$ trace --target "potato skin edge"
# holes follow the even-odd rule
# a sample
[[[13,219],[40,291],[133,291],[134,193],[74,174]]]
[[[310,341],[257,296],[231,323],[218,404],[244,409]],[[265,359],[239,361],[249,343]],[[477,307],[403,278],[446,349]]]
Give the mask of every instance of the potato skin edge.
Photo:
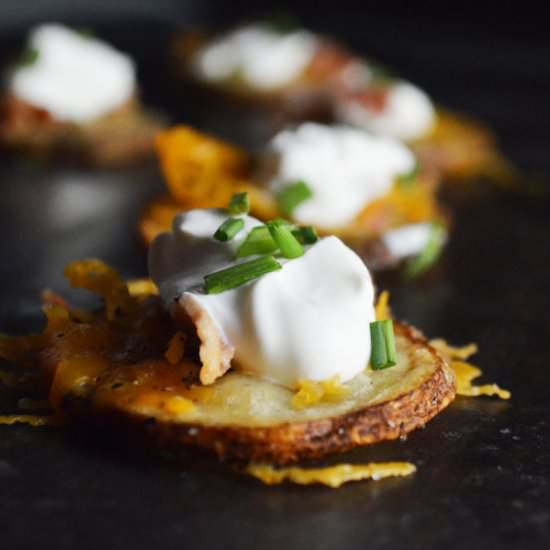
[[[185,447],[197,447],[213,452],[222,458],[279,464],[283,465],[306,459],[317,459],[330,454],[348,451],[355,447],[398,438],[422,426],[447,406],[455,398],[455,387],[454,376],[442,357],[428,343],[422,334],[411,326],[395,322],[396,330],[413,344],[420,345],[429,351],[436,364],[435,372],[418,387],[394,399],[334,417],[303,422],[286,423],[267,427],[227,426],[209,426],[189,423],[164,422],[116,409],[97,410],[80,400],[66,399],[66,413],[77,421],[108,429],[115,435],[123,429],[127,434],[136,435],[166,450],[180,450]]]

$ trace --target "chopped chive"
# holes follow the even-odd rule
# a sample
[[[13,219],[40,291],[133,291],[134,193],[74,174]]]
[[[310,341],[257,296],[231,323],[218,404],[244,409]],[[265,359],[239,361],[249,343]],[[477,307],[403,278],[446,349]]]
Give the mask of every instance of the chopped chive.
[[[243,285],[246,283],[258,278],[263,275],[281,269],[282,267],[273,256],[262,256],[253,260],[233,266],[223,270],[209,274],[204,277],[205,283],[205,290],[207,294],[217,294]]]
[[[382,320],[370,323],[371,349],[370,365],[373,370],[380,370],[391,367],[396,365],[397,355],[392,320]]]
[[[318,241],[318,236],[316,231],[313,226],[304,226],[292,230],[292,233],[301,244],[312,244]]]
[[[238,249],[236,254],[238,258],[254,255],[272,254],[278,249],[278,245],[273,239],[266,225],[253,228],[248,234],[243,242]]]
[[[430,235],[426,244],[422,251],[417,255],[409,260],[405,265],[403,273],[408,278],[413,278],[418,276],[430,269],[437,261],[441,255],[446,237],[446,231],[444,226],[438,222],[433,222],[432,225]]]
[[[225,242],[230,240],[234,238],[244,227],[244,220],[239,218],[229,218],[223,222],[214,234],[214,239]]]
[[[278,193],[276,197],[280,208],[283,213],[288,216],[291,216],[297,207],[303,202],[309,199],[313,196],[313,192],[309,186],[303,181],[298,181],[288,186]]]
[[[235,215],[246,214],[250,211],[250,204],[248,194],[247,192],[240,192],[234,194],[231,198],[229,203],[228,210],[231,215]]]
[[[418,163],[415,163],[414,167],[407,173],[399,176],[397,181],[400,186],[405,188],[410,186],[416,182],[418,176],[419,170]]]
[[[17,62],[17,65],[21,67],[30,66],[36,63],[39,57],[39,51],[35,48],[29,47],[24,49],[21,53]]]
[[[300,243],[292,233],[291,226],[287,225],[287,223],[280,220],[275,220],[267,223],[267,226],[272,237],[278,246],[283,257],[288,258],[296,258],[302,256],[304,252],[302,245]]]

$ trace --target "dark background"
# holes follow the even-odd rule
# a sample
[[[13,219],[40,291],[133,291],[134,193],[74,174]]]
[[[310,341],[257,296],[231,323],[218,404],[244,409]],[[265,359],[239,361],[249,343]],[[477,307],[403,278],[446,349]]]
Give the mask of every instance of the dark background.
[[[458,398],[447,411],[407,439],[349,453],[345,461],[410,460],[419,466],[417,474],[409,479],[353,484],[334,492],[320,487],[266,487],[191,454],[181,465],[145,457],[135,448],[122,449],[102,441],[101,433],[90,438],[55,428],[0,427],[0,548],[146,549],[155,548],[392,548],[547,548],[550,523],[548,359],[550,292],[548,178],[550,171],[550,45],[546,14],[529,3],[363,2],[304,2],[232,3],[125,0],[117,2],[19,0],[0,3],[0,63],[5,64],[17,51],[28,24],[53,19],[96,28],[100,34],[137,57],[144,99],[176,121],[186,121],[240,140],[249,129],[212,118],[178,88],[166,56],[168,40],[176,25],[227,25],[258,14],[291,11],[308,27],[336,35],[358,50],[380,59],[429,91],[437,102],[480,118],[497,131],[504,153],[541,188],[511,192],[482,184],[446,190],[446,199],[455,213],[455,230],[440,266],[426,278],[407,285],[391,274],[380,279],[380,286],[390,288],[396,314],[420,326],[430,337],[443,335],[456,344],[475,340],[481,345],[478,360],[489,381],[497,381],[514,392],[512,401]],[[75,168],[39,166],[4,157],[0,159],[0,331],[22,332],[41,327],[37,293],[46,285],[70,294],[60,274],[65,263],[77,257],[97,256],[115,265],[125,277],[145,274],[145,255],[133,231],[143,202],[163,189],[155,165],[123,171],[92,171]],[[0,412],[8,412],[14,404],[0,386]]]

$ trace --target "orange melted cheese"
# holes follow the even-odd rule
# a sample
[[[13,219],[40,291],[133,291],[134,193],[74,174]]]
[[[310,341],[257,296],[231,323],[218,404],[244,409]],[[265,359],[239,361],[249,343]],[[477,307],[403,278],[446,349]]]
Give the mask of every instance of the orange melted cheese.
[[[385,463],[371,463],[363,465],[342,464],[321,468],[304,468],[296,467],[278,468],[265,464],[249,464],[244,471],[248,474],[260,480],[267,485],[281,484],[285,481],[303,485],[322,484],[333,488],[337,488],[350,481],[356,481],[368,479],[377,480],[388,477],[412,475],[416,470],[415,464],[406,462],[389,462]]]
[[[349,388],[340,382],[338,375],[329,379],[321,381],[317,381],[302,379],[298,381],[298,389],[290,401],[293,408],[300,410],[316,404],[322,401],[326,401],[333,402],[345,399],[349,392]]]
[[[129,294],[134,297],[142,297],[152,295],[158,295],[158,288],[152,280],[148,278],[141,278],[127,281],[127,286]]]
[[[58,425],[61,423],[58,417],[50,416],[26,415],[2,415],[0,418],[0,425],[12,425],[20,423],[24,424],[28,424],[34,427],[50,425]]]
[[[464,396],[496,396],[504,400],[508,399],[512,396],[510,392],[501,388],[496,384],[487,384],[476,386],[471,382],[482,375],[482,371],[478,368],[468,363],[460,361],[451,361],[451,367],[455,374],[457,385],[457,394]]]
[[[389,296],[390,298],[389,291],[385,290],[380,293],[377,302],[375,306],[375,312],[376,320],[380,321],[392,319],[392,315],[389,306]]]
[[[462,347],[456,347],[450,346],[444,339],[434,339],[429,343],[444,357],[455,374],[457,391],[457,395],[473,397],[485,395],[486,396],[496,396],[504,400],[508,399],[512,396],[510,392],[501,388],[496,384],[488,384],[476,386],[471,382],[482,375],[482,371],[477,367],[464,361],[477,352],[477,345],[473,343]]]

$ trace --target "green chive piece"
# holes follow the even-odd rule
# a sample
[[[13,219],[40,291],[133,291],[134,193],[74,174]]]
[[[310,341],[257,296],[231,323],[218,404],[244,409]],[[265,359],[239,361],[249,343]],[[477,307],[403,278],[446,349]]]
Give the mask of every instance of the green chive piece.
[[[280,220],[268,221],[267,226],[272,237],[278,246],[283,257],[288,258],[296,258],[302,256],[304,253],[303,247],[298,240],[292,233],[292,228],[287,223]]]
[[[274,241],[266,225],[262,226],[259,226],[252,229],[238,249],[236,254],[238,258],[254,255],[258,255],[271,254],[277,251],[278,247],[277,243]]]
[[[409,260],[405,265],[403,273],[406,278],[414,278],[428,271],[438,260],[442,253],[446,238],[446,228],[439,222],[433,222],[429,238],[423,250],[417,255]]]
[[[229,214],[234,215],[247,214],[250,210],[250,204],[248,194],[247,192],[240,192],[234,194],[231,198],[228,208]]]
[[[318,241],[319,238],[315,229],[313,226],[304,226],[296,229],[292,230],[292,233],[301,244],[313,244]]]
[[[281,191],[276,196],[280,208],[283,213],[288,216],[291,216],[295,210],[299,205],[313,196],[313,192],[309,186],[303,181],[298,181],[286,187]]]
[[[405,188],[409,187],[415,183],[418,177],[419,169],[418,163],[415,163],[415,165],[411,171],[398,177],[398,182],[399,186]]]
[[[243,219],[239,218],[229,218],[223,222],[214,234],[214,239],[224,242],[229,241],[235,237],[244,227],[245,224]]]
[[[270,272],[282,269],[281,264],[275,260],[274,256],[262,256],[253,260],[233,266],[232,267],[209,274],[204,277],[205,283],[205,290],[207,294],[217,294],[241,286]]]
[[[397,356],[393,326],[392,320],[383,320],[370,323],[371,349],[370,365],[373,370],[380,370],[391,367],[396,365],[397,360]]]
[[[36,48],[28,47],[23,50],[16,64],[21,67],[30,66],[36,63],[39,57],[39,52]]]

